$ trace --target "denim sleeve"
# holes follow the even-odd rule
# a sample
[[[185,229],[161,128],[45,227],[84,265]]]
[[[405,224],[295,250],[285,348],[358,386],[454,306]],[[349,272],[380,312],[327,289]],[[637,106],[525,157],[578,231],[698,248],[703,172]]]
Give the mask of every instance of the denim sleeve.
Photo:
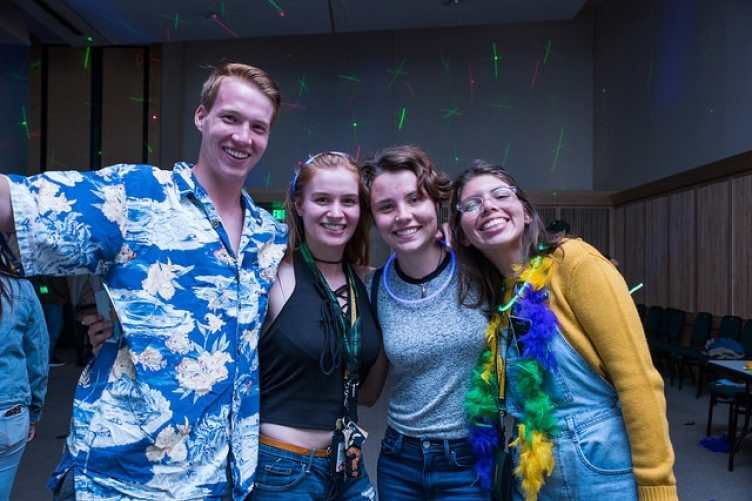
[[[49,365],[49,337],[44,319],[44,314],[40,303],[32,285],[28,280],[21,280],[23,302],[24,308],[19,305],[19,312],[23,312],[27,316],[26,330],[24,334],[24,351],[26,355],[26,363],[31,395],[30,412],[30,422],[35,423],[40,421],[47,388]]]

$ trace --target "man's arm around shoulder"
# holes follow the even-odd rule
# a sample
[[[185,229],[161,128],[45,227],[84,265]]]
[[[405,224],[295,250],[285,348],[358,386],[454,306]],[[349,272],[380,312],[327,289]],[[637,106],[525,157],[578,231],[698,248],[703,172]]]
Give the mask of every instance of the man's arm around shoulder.
[[[5,175],[0,174],[0,231],[7,232],[14,232],[15,230],[13,215],[13,211],[10,194],[9,181]]]

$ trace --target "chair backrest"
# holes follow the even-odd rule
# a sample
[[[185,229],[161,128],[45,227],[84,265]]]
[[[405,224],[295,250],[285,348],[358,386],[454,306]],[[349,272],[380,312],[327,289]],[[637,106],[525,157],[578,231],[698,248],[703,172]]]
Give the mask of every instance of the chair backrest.
[[[685,314],[685,310],[675,309],[670,309],[670,315],[668,333],[668,340],[674,343],[678,343],[682,335],[684,327]]]
[[[722,318],[719,327],[717,337],[722,338],[730,338],[728,339],[738,340],[740,330],[742,324],[742,320],[739,316],[727,315]]]
[[[666,308],[662,311],[658,330],[657,337],[662,339],[666,339],[669,337],[669,333],[671,324],[671,318],[673,314],[674,308]]]
[[[658,333],[663,313],[663,307],[655,305],[654,306],[650,306],[648,310],[644,328],[647,336],[654,336]]]
[[[704,347],[705,343],[710,336],[711,327],[713,318],[711,313],[707,312],[698,312],[695,316],[690,339],[690,346],[697,347]]]
[[[741,334],[739,339],[740,343],[744,349],[745,354],[745,358],[752,359],[752,319],[748,319],[745,323]]]
[[[647,306],[643,303],[637,303],[636,306],[640,319],[643,325],[644,325],[646,321],[647,311]]]

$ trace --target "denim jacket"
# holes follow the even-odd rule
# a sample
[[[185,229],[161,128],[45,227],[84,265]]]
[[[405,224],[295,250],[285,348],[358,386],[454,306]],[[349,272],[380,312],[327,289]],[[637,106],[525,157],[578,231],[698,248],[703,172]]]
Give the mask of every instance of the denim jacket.
[[[5,291],[12,299],[11,303],[6,296],[0,295],[2,310],[0,317],[0,331],[2,338],[0,345],[0,409],[9,409],[19,404],[29,407],[31,423],[37,423],[40,419],[47,389],[48,375],[49,339],[43,312],[33,286],[28,280],[13,278],[0,274],[0,280]]]

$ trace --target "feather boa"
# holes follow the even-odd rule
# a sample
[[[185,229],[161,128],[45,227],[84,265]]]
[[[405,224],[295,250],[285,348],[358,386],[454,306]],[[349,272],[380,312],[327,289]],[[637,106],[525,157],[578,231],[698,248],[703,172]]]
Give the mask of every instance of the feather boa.
[[[471,378],[470,390],[466,393],[464,406],[469,423],[469,434],[468,439],[476,459],[476,472],[483,487],[490,489],[493,468],[494,450],[498,443],[499,410],[498,401],[498,381],[496,375],[497,344],[495,341],[497,329],[501,321],[501,315],[494,313],[485,332],[487,348],[481,355],[478,365],[473,371]]]
[[[555,465],[552,436],[557,433],[556,420],[553,414],[555,407],[549,396],[543,389],[544,373],[557,370],[555,354],[549,350],[549,343],[557,331],[557,318],[548,306],[548,294],[547,285],[550,280],[550,271],[553,261],[551,257],[535,257],[519,275],[523,284],[513,299],[515,316],[531,320],[531,330],[517,341],[524,347],[515,384],[524,401],[524,413],[518,425],[518,436],[509,446],[519,448],[518,464],[513,473],[520,478],[526,501],[535,501],[539,490],[545,482],[544,475],[550,476]],[[478,365],[473,373],[470,391],[466,394],[465,409],[468,417],[470,430],[469,440],[476,456],[476,472],[482,485],[490,488],[493,463],[493,451],[499,438],[496,432],[499,423],[498,402],[498,383],[495,372],[497,342],[495,338],[502,319],[500,312],[492,316],[485,333],[488,348],[482,355]]]
[[[555,465],[552,436],[557,433],[556,420],[553,414],[555,407],[550,397],[543,389],[544,373],[557,370],[555,354],[549,350],[550,342],[557,331],[557,318],[548,305],[548,294],[547,285],[551,277],[550,270],[554,260],[550,257],[535,257],[520,276],[527,286],[523,286],[522,294],[514,308],[515,316],[531,320],[531,330],[518,340],[524,347],[517,377],[515,383],[524,403],[524,411],[518,427],[518,437],[509,445],[519,448],[518,465],[514,470],[515,475],[520,478],[526,501],[535,501],[539,490],[545,482],[544,475],[550,476]]]

